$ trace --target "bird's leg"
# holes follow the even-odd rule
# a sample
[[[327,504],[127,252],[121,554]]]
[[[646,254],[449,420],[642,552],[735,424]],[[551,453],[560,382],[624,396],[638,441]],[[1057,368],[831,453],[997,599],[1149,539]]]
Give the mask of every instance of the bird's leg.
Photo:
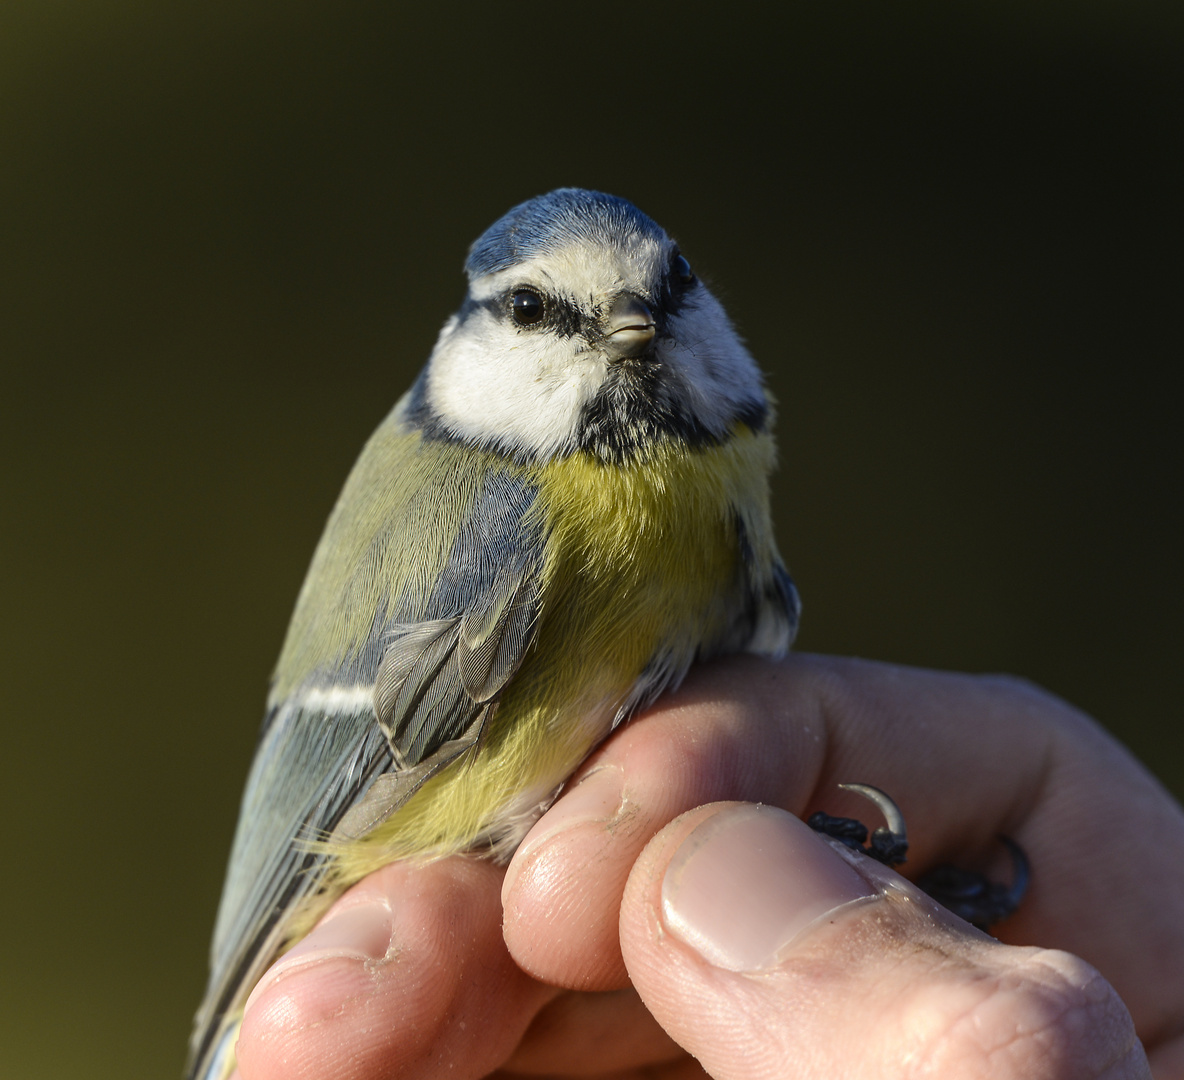
[[[961,918],[984,930],[1014,913],[1026,892],[1030,878],[1029,863],[1022,849],[1011,839],[1001,836],[1001,840],[1009,850],[1013,864],[1012,884],[1004,885],[992,882],[983,874],[948,865],[941,865],[925,873],[916,882],[926,893]],[[868,828],[856,819],[831,816],[821,811],[811,815],[807,822],[811,828],[888,866],[896,866],[905,862],[908,848],[907,833],[903,816],[893,800],[879,789],[866,784],[839,784],[840,788],[862,795],[875,803],[885,818],[888,827],[878,827],[868,839]]]

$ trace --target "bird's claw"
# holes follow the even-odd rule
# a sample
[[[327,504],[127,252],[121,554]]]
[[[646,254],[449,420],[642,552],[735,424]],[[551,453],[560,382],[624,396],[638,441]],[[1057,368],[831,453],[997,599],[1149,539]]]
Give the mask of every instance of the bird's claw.
[[[832,816],[820,811],[812,815],[806,822],[811,828],[824,834],[889,866],[896,866],[905,862],[908,848],[907,832],[902,814],[892,799],[879,789],[865,784],[839,784],[840,788],[854,792],[868,798],[880,809],[887,823],[887,827],[878,827],[868,840],[868,828],[856,819]]]
[[[950,911],[981,929],[1003,920],[1014,913],[1026,892],[1030,878],[1030,867],[1024,851],[1008,837],[1001,836],[1000,840],[1009,849],[1013,864],[1012,884],[1008,886],[992,882],[983,874],[948,865],[937,866],[920,877],[916,884]],[[896,866],[905,862],[908,848],[907,832],[903,816],[894,801],[880,789],[864,784],[839,784],[840,788],[859,794],[873,802],[884,816],[888,827],[876,828],[869,839],[868,828],[856,819],[833,816],[820,811],[812,814],[806,823],[813,829],[888,866]]]

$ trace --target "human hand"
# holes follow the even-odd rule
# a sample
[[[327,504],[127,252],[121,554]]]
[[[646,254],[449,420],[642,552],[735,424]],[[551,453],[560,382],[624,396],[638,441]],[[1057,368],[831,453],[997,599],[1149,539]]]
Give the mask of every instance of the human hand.
[[[490,1075],[683,1076],[708,1074],[722,1078],[846,1076],[1149,1077],[1138,1033],[1160,1080],[1184,1074],[1184,813],[1146,771],[1092,722],[1054,698],[1015,680],[944,674],[799,654],[779,664],[738,657],[694,671],[681,690],[613,735],[523,843],[506,873],[480,859],[455,858],[423,866],[391,865],[349,891],[310,935],[266,975],[249,1003],[238,1047],[243,1080]],[[998,833],[1014,836],[1033,862],[1033,884],[1018,913],[999,928],[1002,941],[1042,946],[1000,945],[942,911],[891,871],[840,852],[773,806],[802,815],[819,808],[869,819],[870,807],[834,786],[852,780],[874,783],[897,799],[910,825],[910,873],[999,853]],[[764,809],[718,803],[723,799],[766,804]]]

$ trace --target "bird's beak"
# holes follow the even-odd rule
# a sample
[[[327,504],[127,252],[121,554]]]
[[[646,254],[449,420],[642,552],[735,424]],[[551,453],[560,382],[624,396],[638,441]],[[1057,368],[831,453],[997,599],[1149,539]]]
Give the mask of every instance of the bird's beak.
[[[635,295],[623,292],[614,302],[604,320],[604,347],[613,361],[640,356],[654,338],[656,330],[653,314],[645,303]]]

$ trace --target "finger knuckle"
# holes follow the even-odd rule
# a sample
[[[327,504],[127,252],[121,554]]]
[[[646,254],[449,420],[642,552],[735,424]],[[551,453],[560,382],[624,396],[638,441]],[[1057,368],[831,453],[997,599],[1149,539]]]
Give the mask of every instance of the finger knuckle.
[[[914,1056],[910,1077],[952,1076],[991,1080],[1100,1080],[1124,1074],[1119,1065],[1138,1053],[1138,1043],[1128,1011],[1112,988],[1092,966],[1069,954],[1053,950],[1030,950],[1022,962],[1000,973],[981,976],[955,993],[932,997],[918,1019],[917,1029],[928,1034],[927,1047]]]

